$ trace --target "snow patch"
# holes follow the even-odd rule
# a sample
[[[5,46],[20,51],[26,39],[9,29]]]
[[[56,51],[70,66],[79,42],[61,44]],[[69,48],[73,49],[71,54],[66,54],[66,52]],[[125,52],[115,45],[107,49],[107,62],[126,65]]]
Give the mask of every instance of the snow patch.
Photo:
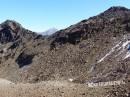
[[[108,53],[97,62],[98,63],[102,62],[106,57],[110,55],[113,51],[111,51]]]
[[[127,53],[124,58],[124,59],[128,59],[126,58],[130,57],[130,52],[127,52]]]
[[[130,43],[130,41],[127,41],[122,44],[123,50],[124,50],[126,46]]]
[[[127,42],[123,42],[122,47],[121,45],[122,49],[117,56],[118,56],[124,52],[125,50],[125,53],[127,49],[127,52],[123,58],[123,60],[129,57],[130,57],[130,51],[128,51],[128,45],[130,44],[130,40],[125,41]]]
[[[130,45],[130,41],[125,41],[127,42],[123,42],[122,46],[120,46],[117,50],[123,49],[116,55],[116,57],[120,55],[125,51],[127,47],[126,47],[129,43]]]
[[[98,63],[102,62],[104,59],[114,52],[116,48],[120,46],[121,42],[120,42],[114,46],[111,50],[112,51],[110,51],[103,57],[96,63]],[[120,49],[121,49],[121,48],[120,47]]]
[[[111,49],[105,56],[100,59],[97,63],[99,63],[103,61],[104,61],[104,59],[110,55],[115,51],[119,51],[120,49],[120,52],[116,55],[114,56],[116,57],[120,55],[125,51],[127,50],[127,46],[130,44],[130,40],[128,40],[124,42],[120,42],[117,44],[112,48]],[[130,57],[130,52],[129,50],[123,58],[123,60],[129,57]]]

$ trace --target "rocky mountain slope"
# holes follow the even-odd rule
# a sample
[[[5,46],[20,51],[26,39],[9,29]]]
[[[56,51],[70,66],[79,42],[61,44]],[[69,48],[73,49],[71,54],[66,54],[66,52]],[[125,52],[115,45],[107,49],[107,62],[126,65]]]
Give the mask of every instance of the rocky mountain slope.
[[[110,81],[124,79],[129,78],[130,74],[130,65],[129,61],[130,53],[129,49],[130,37],[130,10],[126,8],[122,7],[112,7],[104,12],[98,15],[82,21],[65,29],[59,31],[55,33],[48,37],[45,37],[37,34],[24,28],[18,23],[14,21],[8,20],[1,24],[0,25],[0,77],[5,78],[11,80],[15,82],[35,82],[53,80],[66,80],[71,79],[75,82],[80,83],[91,82]]]
[[[124,79],[128,77],[129,77],[129,72],[130,68],[129,63],[130,52],[128,48],[130,44],[130,33],[129,35],[130,27],[130,23],[129,25],[130,19],[130,10],[126,8],[122,7],[112,7],[110,8],[104,12],[96,16],[92,17],[87,20],[84,20],[74,25],[73,25],[66,29],[60,31],[56,33],[51,36],[52,40],[51,47],[52,50],[56,50],[58,52],[60,49],[62,54],[64,50],[66,48],[72,49],[69,53],[72,57],[67,60],[74,60],[68,65],[73,64],[75,70],[79,72],[79,74],[76,74],[79,79],[83,79],[79,77],[82,75],[85,76],[85,79],[89,79],[89,81],[93,81],[95,82],[102,81],[115,80]],[[63,58],[64,60],[67,58]],[[65,55],[64,53],[63,55],[61,56]],[[68,49],[67,52],[69,51]]]

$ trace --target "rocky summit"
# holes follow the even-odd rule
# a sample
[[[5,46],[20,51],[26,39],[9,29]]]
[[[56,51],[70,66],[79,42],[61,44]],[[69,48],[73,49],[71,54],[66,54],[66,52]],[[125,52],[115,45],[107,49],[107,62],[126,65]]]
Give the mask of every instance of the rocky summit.
[[[15,21],[8,20],[0,24],[0,77],[8,79],[14,82],[28,82],[33,83],[42,81],[57,80],[67,80],[72,79],[70,80],[76,83],[97,82],[101,82],[130,79],[130,20],[130,9],[123,7],[117,6],[119,7],[112,7],[102,13],[98,15],[82,21],[69,27],[65,29],[60,30],[53,34],[49,36],[43,36],[35,33],[22,27],[23,26]],[[125,95],[121,97],[126,97]]]

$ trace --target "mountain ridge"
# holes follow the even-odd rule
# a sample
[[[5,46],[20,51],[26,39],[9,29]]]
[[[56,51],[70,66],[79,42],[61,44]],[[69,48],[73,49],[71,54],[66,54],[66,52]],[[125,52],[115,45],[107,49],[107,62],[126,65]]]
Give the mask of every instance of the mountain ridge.
[[[25,28],[19,23],[13,20],[7,20],[0,24],[0,66],[1,90],[2,90],[0,94],[3,96],[10,96],[12,95],[17,97],[26,96],[41,96],[67,96],[93,97],[130,97],[130,10],[124,7],[118,6],[114,6],[101,13],[97,15],[81,21],[65,29],[58,30],[57,32],[47,36],[37,34],[37,33],[32,31]]]
[[[98,15],[82,21],[65,29],[60,30],[53,34],[47,37],[42,36],[35,33],[24,28],[18,23],[14,21],[8,20],[0,25],[0,43],[3,45],[0,49],[0,66],[1,64],[0,73],[0,77],[9,79],[13,81],[20,82],[35,82],[53,80],[63,80],[74,79],[74,82],[83,83],[87,81],[96,81],[94,82],[103,81],[111,81],[120,79],[125,77],[129,77],[129,72],[128,72],[130,68],[128,64],[129,64],[129,57],[124,60],[118,60],[124,57],[123,55],[127,54],[127,49],[128,43],[125,47],[125,49],[122,54],[115,58],[116,53],[121,53],[123,43],[129,39],[130,23],[129,25],[130,19],[130,10],[126,8],[122,7],[112,7]],[[120,46],[114,47],[120,42],[121,42]],[[101,58],[105,60],[100,62]],[[124,37],[128,37],[125,40]],[[127,76],[125,75],[127,71]],[[116,47],[113,49],[111,48]]]

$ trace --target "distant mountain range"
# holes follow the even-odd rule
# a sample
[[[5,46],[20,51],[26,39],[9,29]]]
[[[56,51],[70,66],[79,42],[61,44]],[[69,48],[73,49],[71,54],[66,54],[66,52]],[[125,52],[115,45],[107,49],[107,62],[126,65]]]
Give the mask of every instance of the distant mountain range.
[[[53,34],[59,30],[55,28],[51,28],[39,34],[44,35],[49,35]]]

